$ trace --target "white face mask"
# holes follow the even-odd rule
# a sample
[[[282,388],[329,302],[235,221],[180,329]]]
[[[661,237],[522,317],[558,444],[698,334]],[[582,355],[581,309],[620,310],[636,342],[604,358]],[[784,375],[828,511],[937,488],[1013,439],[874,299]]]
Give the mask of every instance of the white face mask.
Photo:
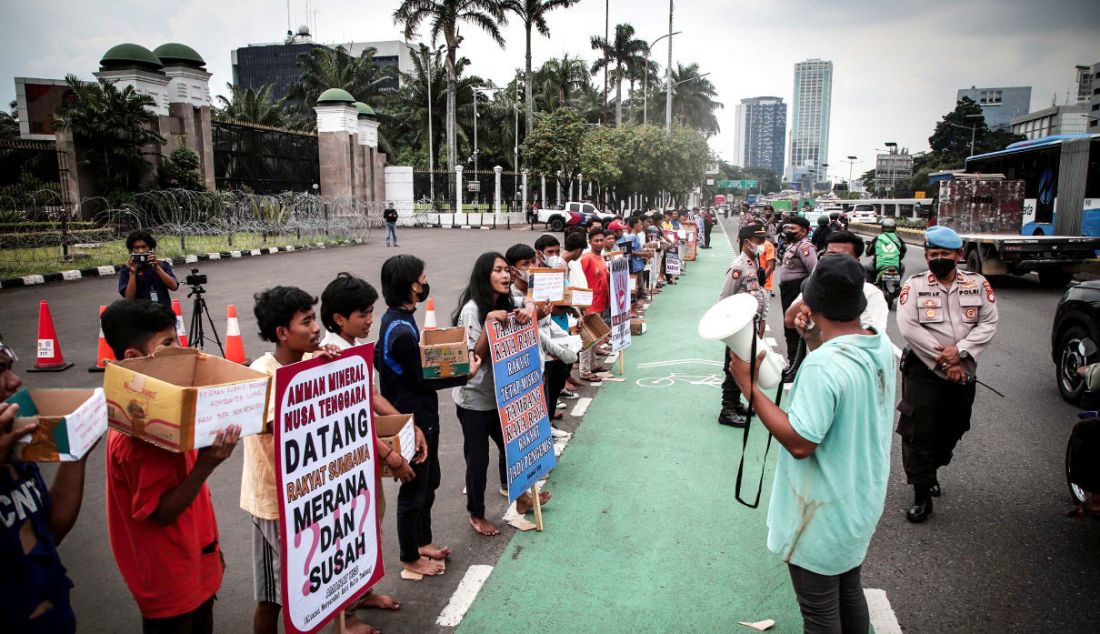
[[[763,255],[765,252],[765,247],[763,244],[759,244],[754,246],[754,254],[758,256]]]

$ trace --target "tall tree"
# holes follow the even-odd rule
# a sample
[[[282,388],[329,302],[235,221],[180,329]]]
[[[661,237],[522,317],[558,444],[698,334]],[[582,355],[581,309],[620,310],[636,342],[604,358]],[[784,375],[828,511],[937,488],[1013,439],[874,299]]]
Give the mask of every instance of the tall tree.
[[[249,88],[245,89],[227,82],[229,97],[218,95],[217,99],[221,106],[215,113],[216,118],[223,120],[233,120],[272,126],[285,126],[285,119],[284,114],[280,106],[272,97],[273,84],[263,85],[259,90]]]
[[[708,136],[712,135],[720,131],[715,111],[724,107],[722,103],[716,101],[717,91],[710,81],[699,73],[699,65],[694,63],[688,65],[678,64],[671,74],[671,81],[673,88],[673,105],[672,109],[673,119],[684,126],[698,130]],[[651,104],[660,117],[664,116],[666,91],[662,88],[655,103]]]
[[[165,139],[157,132],[158,120],[153,108],[157,105],[153,97],[136,92],[131,85],[120,89],[112,82],[103,80],[89,84],[72,75],[66,75],[66,81],[71,91],[71,98],[62,101],[55,114],[55,129],[71,131],[78,149],[78,162],[90,170],[98,188],[105,195],[132,193],[142,187],[142,179],[152,168],[145,156],[144,146],[165,143]]]
[[[286,99],[289,109],[297,115],[296,126],[309,130],[315,129],[315,119],[313,109],[320,94],[331,88],[339,88],[347,91],[358,101],[377,107],[381,105],[383,84],[391,77],[374,60],[376,49],[368,47],[357,57],[351,56],[341,45],[335,48],[317,47],[299,55],[297,64],[301,70],[300,78],[289,87]]]
[[[535,75],[535,81],[539,87],[540,96],[544,102],[543,109],[548,111],[561,107],[573,105],[584,89],[589,87],[590,74],[587,62],[577,57],[573,57],[566,53],[560,58],[552,58],[546,61]]]
[[[526,134],[530,136],[533,125],[533,91],[532,48],[531,41],[533,28],[537,29],[539,34],[549,38],[550,33],[546,20],[546,14],[554,9],[567,8],[580,0],[503,0],[502,5],[504,10],[515,14],[524,23],[526,48],[525,61],[525,112]]]
[[[459,32],[462,23],[469,24],[485,32],[503,48],[504,42],[499,27],[506,23],[506,16],[498,0],[404,0],[394,14],[394,22],[403,25],[405,41],[411,40],[416,34],[419,27],[427,21],[430,25],[430,40],[433,47],[441,40],[446,45],[447,93],[447,124],[448,170],[453,171],[457,155],[456,111],[457,53],[463,39]]]
[[[1023,136],[1000,130],[991,130],[986,123],[981,107],[967,96],[958,101],[954,110],[948,113],[937,123],[932,136],[928,139],[933,155],[930,159],[944,169],[949,169],[963,166],[966,158],[971,155],[971,141],[974,141],[973,154],[979,154],[1002,149],[1009,144],[1027,138]]]
[[[592,66],[592,73],[612,65],[614,69],[612,75],[616,88],[616,126],[620,126],[622,121],[622,83],[626,76],[625,71],[628,67],[637,64],[639,59],[644,58],[648,46],[645,41],[634,37],[635,31],[632,25],[623,23],[616,25],[614,39],[609,42],[604,38],[596,36],[591,37],[591,49],[601,51],[602,57],[594,62]]]

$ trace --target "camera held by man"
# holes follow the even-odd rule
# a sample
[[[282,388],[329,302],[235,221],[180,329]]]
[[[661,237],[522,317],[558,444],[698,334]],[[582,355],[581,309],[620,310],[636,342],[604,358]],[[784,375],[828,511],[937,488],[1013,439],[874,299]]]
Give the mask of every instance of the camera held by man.
[[[155,250],[157,241],[147,230],[135,230],[129,234],[126,240],[126,246],[129,256],[119,275],[119,294],[126,299],[147,299],[167,306],[171,305],[170,291],[178,290],[179,283],[174,273],[170,260],[158,260]]]

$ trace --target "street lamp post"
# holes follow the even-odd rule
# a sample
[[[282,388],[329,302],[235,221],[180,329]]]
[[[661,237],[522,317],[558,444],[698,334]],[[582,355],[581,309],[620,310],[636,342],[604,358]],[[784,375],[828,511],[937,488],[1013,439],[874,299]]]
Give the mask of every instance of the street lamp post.
[[[667,63],[665,75],[666,93],[666,109],[665,118],[666,132],[671,135],[672,99],[671,65],[672,63],[672,44],[673,24],[673,0],[670,0],[669,5],[669,30],[668,28],[669,41]]]
[[[648,120],[647,114],[648,106],[648,65],[651,48],[661,40],[682,33],[678,31],[676,32],[668,33],[660,36],[647,45],[644,69],[643,88],[643,125],[647,124]],[[670,46],[671,48],[671,39]]]
[[[848,191],[850,196],[852,189],[852,173],[854,164],[858,162],[858,157],[854,155],[849,155],[845,158],[848,160],[842,160],[842,162],[847,162],[849,165]]]

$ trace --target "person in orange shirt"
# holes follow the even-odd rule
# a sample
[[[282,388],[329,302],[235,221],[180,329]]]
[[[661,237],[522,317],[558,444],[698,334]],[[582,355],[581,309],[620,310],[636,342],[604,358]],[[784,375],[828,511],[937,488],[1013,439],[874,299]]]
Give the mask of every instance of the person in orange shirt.
[[[773,289],[774,273],[776,266],[776,249],[774,244],[769,240],[765,240],[764,245],[765,250],[763,255],[757,257],[757,264],[765,273],[765,280],[764,287],[769,293],[771,297],[776,296]]]

